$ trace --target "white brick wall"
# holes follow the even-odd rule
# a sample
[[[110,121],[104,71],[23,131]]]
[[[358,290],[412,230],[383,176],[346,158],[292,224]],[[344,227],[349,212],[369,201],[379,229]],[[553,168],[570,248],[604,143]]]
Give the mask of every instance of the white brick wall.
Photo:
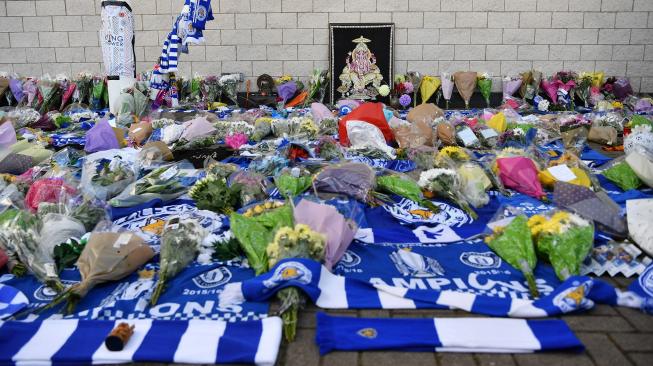
[[[326,68],[328,56],[328,22],[394,22],[396,26],[396,72],[415,70],[427,74],[466,69],[490,72],[494,77],[535,68],[549,74],[564,68],[580,71],[604,70],[607,74],[631,77],[633,86],[645,92],[653,92],[653,0],[213,0],[216,20],[208,24],[205,34],[206,44],[192,47],[190,54],[181,56],[180,69],[182,74],[214,74],[222,72],[244,72],[250,79],[266,72],[274,76],[286,73],[306,78],[315,67]],[[74,73],[85,70],[101,72],[101,55],[97,31],[100,25],[100,0],[0,0],[0,69],[29,75]],[[136,50],[138,71],[150,68],[160,54],[160,46],[182,4],[182,0],[133,0],[137,34]]]

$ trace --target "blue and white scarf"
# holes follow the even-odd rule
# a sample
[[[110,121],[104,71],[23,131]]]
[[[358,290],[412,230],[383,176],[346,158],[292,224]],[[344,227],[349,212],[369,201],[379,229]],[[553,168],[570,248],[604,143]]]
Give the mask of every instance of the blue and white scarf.
[[[485,318],[383,319],[340,317],[329,316],[323,313],[317,313],[316,341],[322,355],[335,351],[354,351],[387,350],[423,352],[472,352],[495,353],[524,353],[560,350],[581,351],[585,348],[563,320],[537,320]]]
[[[20,311],[26,307],[29,302],[25,295],[20,291],[12,286],[4,285],[0,283],[0,320],[5,319]]]
[[[69,319],[46,320],[41,322],[22,322],[16,321],[0,322],[0,365],[48,365],[52,364],[71,365],[106,364],[141,362],[209,364],[222,363],[245,363],[263,365],[274,365],[281,340],[282,320],[276,316],[258,321],[231,323],[212,320],[165,321],[148,319],[138,320],[92,321]],[[109,351],[104,344],[105,337],[122,321],[134,326],[134,333],[122,351]]]
[[[155,284],[155,273],[156,265],[150,264],[143,269],[118,282],[112,282],[94,287],[77,305],[73,314],[65,316],[66,319],[104,320],[133,319],[185,320],[196,319],[225,320],[229,322],[257,320],[267,317],[270,304],[262,302],[247,302],[232,306],[220,307],[216,300],[218,295],[228,283],[248,280],[254,276],[254,272],[249,268],[237,262],[226,262],[207,265],[193,263],[169,281],[167,288],[155,306],[149,306],[149,300]],[[20,289],[29,303],[27,309],[35,309],[50,303],[56,294],[31,275],[20,277],[5,275],[0,280],[4,285]],[[64,285],[71,285],[80,281],[80,275],[78,269],[65,269],[60,275]],[[61,317],[60,309],[56,307],[39,313],[37,319],[41,320]],[[30,320],[37,316],[31,313]],[[0,297],[0,308],[4,302]]]
[[[634,291],[621,291],[602,281],[585,276],[572,276],[555,288],[547,295],[535,300],[505,296],[429,288],[411,288],[361,280],[356,278],[335,275],[317,262],[307,259],[287,259],[280,262],[267,273],[241,283],[233,283],[226,286],[223,292],[219,294],[220,306],[228,306],[248,301],[264,301],[270,298],[281,289],[292,286],[300,288],[318,307],[326,309],[408,309],[425,308],[458,309],[491,316],[531,318],[554,316],[592,308],[596,302],[608,304],[642,308],[644,304],[650,304],[651,300]],[[646,288],[650,288],[653,281],[648,280]],[[432,277],[436,284],[440,278]],[[418,267],[430,267],[428,263]]]

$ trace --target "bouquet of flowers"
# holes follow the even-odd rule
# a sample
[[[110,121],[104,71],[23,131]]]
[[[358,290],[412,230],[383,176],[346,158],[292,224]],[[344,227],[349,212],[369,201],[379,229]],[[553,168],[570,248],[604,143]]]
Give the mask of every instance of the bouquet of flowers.
[[[314,70],[309,81],[308,95],[304,102],[304,107],[310,102],[315,101],[322,104],[329,81],[329,72],[326,70],[320,70],[319,68]]]
[[[79,258],[77,264],[82,280],[78,283],[69,287],[53,299],[51,303],[40,309],[42,311],[53,307],[65,301],[68,302],[64,311],[68,314],[73,312],[76,305],[92,288],[99,284],[122,279],[130,274],[154,257],[155,253],[137,234],[126,232],[93,232],[90,237]]]
[[[154,170],[146,175],[137,182],[136,183],[134,189],[136,195],[146,194],[146,193],[169,194],[174,194],[186,189],[178,180],[173,178],[182,176],[179,167],[175,164],[171,164]]]
[[[601,174],[610,181],[618,186],[625,191],[636,189],[638,189],[643,183],[637,175],[624,159],[620,158],[609,163],[609,166],[605,167]]]
[[[160,261],[157,281],[150,299],[150,305],[156,305],[160,296],[163,292],[168,281],[174,277],[190,264],[196,258],[199,248],[199,243],[201,243],[205,235],[204,229],[195,221],[190,219],[184,220],[177,218],[173,218],[166,223],[161,236]]]
[[[388,174],[377,177],[376,182],[378,191],[394,194],[411,200],[418,204],[427,208],[434,213],[439,213],[439,208],[430,201],[425,198],[419,185],[407,176],[402,176],[398,174]]]
[[[233,187],[237,184],[240,188],[240,200],[241,206],[245,206],[253,202],[264,200],[267,196],[266,191],[266,178],[262,174],[246,171],[238,171],[231,175],[228,180],[229,187]]]
[[[315,150],[316,155],[323,159],[328,161],[335,160],[339,160],[343,158],[344,154],[340,145],[333,137],[327,136],[322,136],[318,141]]]
[[[166,164],[150,172],[142,178],[131,184],[121,193],[110,201],[112,206],[117,207],[129,207],[157,198],[164,200],[171,200],[176,198],[187,192],[188,186],[182,182],[186,176],[185,169],[193,166],[187,162],[180,162],[182,163]]]
[[[52,80],[47,74],[37,82],[39,92],[43,99],[39,111],[42,114],[49,112],[53,107],[55,108],[60,105],[61,90],[57,80]]]
[[[93,109],[96,110],[102,109],[106,104],[106,98],[108,98],[108,91],[106,87],[105,79],[98,76],[94,76],[92,80],[92,88],[90,104]]]
[[[234,105],[238,105],[237,94],[238,85],[242,80],[241,74],[227,74],[229,75],[224,75],[220,77],[219,81],[219,85],[221,89],[230,101],[232,101]]]
[[[307,225],[299,224],[294,227],[282,227],[277,231],[271,244],[267,247],[266,251],[268,258],[268,266],[272,267],[282,259],[291,258],[310,258],[319,261],[323,259],[326,242],[325,237],[321,234],[314,231]],[[288,287],[278,291],[277,296],[281,302],[280,313],[281,311],[284,327],[284,333],[286,340],[290,342],[295,339],[296,331],[298,310],[305,301],[304,297],[296,287]]]
[[[510,97],[512,97],[517,90],[521,87],[523,81],[521,77],[507,76],[503,78],[502,83],[503,99],[506,100]]]
[[[488,178],[483,169],[480,165],[471,161],[469,161],[458,165],[456,171],[460,178],[462,188],[461,193],[462,197],[474,207],[477,208],[487,205],[489,202],[489,196],[486,191],[487,190],[492,187],[492,181]]]
[[[580,74],[577,80],[577,85],[576,90],[579,96],[583,101],[586,108],[588,107],[591,93],[591,89],[593,81],[592,73],[584,73],[586,72]]]
[[[259,173],[265,176],[274,176],[280,173],[282,169],[283,169],[289,165],[289,160],[282,156],[278,155],[267,155],[262,157],[257,158],[249,164],[248,169],[253,172]]]
[[[523,273],[527,281],[531,296],[535,298],[539,295],[533,272],[537,262],[537,259],[530,230],[529,229],[528,220],[524,215],[519,215],[513,219],[507,226],[493,226],[493,233],[485,238],[485,241],[492,250],[496,252],[499,256],[511,265]]]
[[[280,193],[286,198],[290,198],[299,195],[308,189],[312,183],[312,176],[308,170],[297,167],[290,169],[286,168],[274,178],[275,184]]]
[[[305,117],[301,119],[301,122],[299,128],[299,134],[309,139],[313,139],[317,137],[319,130],[314,121],[310,118]]]
[[[322,135],[334,135],[338,133],[338,120],[333,118],[323,118],[319,123],[319,134]]]
[[[342,163],[344,164],[331,165],[324,168],[317,174],[312,185],[316,191],[326,192],[346,195],[363,202],[367,202],[369,195],[374,189],[376,181],[375,177],[375,173],[369,165],[361,163]]]
[[[453,77],[450,73],[444,72],[442,72],[440,77],[441,81],[441,85],[443,97],[445,98],[446,104],[446,109],[449,109],[449,102],[452,96],[454,85]]]
[[[420,147],[409,148],[404,150],[405,154],[407,158],[415,163],[417,168],[421,170],[427,170],[433,168],[437,150],[434,148],[426,146],[418,146]]]
[[[264,138],[272,133],[272,118],[268,117],[261,117],[257,118],[254,124],[254,132],[251,137],[252,141],[259,142]]]
[[[572,213],[564,211],[559,211],[545,215],[534,215],[528,221],[528,226],[536,243],[537,252],[549,259],[557,275],[561,280],[565,280],[570,276],[579,274],[581,264],[590,252],[593,246],[594,238],[594,228],[590,222]]]
[[[521,73],[522,81],[520,92],[523,99],[534,99],[539,93],[540,88],[540,84],[542,80],[542,73],[536,70],[533,70]]]
[[[466,200],[462,197],[460,193],[462,189],[460,178],[455,170],[449,169],[436,168],[421,172],[418,184],[425,191],[436,194],[453,202],[467,212],[474,220],[478,217],[475,211],[471,209]]]
[[[10,111],[7,114],[8,119],[13,122],[13,127],[17,130],[30,125],[37,122],[41,118],[41,114],[36,110],[32,108],[24,107],[26,108],[17,108]]]
[[[544,198],[545,194],[538,178],[538,170],[536,165],[530,158],[522,156],[509,156],[507,157],[497,157],[496,162],[499,177],[506,188],[514,189],[519,192],[538,199]]]
[[[465,108],[469,110],[469,104],[474,91],[476,85],[477,73],[475,72],[463,72],[459,71],[459,72],[454,73],[454,81],[459,94],[460,94],[463,99],[465,103]]]
[[[456,135],[456,139],[459,144],[465,147],[479,149],[482,147],[480,142],[478,138],[474,133],[470,126],[465,122],[460,122],[455,125]]]
[[[642,146],[638,145],[633,148],[626,156],[626,161],[635,173],[641,180],[645,184],[650,187],[653,187],[653,153]]]
[[[189,195],[196,203],[198,209],[212,211],[229,215],[239,206],[240,200],[240,185],[235,185],[229,188],[226,178],[210,174],[204,178],[196,182],[194,186],[189,191]]]
[[[234,213],[230,217],[230,228],[233,235],[238,241],[247,258],[249,266],[254,269],[257,276],[268,271],[268,263],[267,247],[273,240],[278,229],[284,227],[293,227],[293,216],[292,207],[285,205],[280,207],[274,208],[263,212],[257,215],[246,216]]]
[[[220,140],[224,140],[226,136],[231,135],[242,133],[248,136],[248,137],[254,135],[255,127],[249,123],[244,121],[218,121],[213,124],[216,129],[216,139]]]
[[[492,85],[492,80],[487,73],[478,73],[477,76],[477,85],[480,91],[486,102],[487,107],[490,108],[490,100]]]
[[[210,109],[212,104],[220,98],[222,91],[219,80],[217,76],[208,76],[201,81],[201,91],[203,103],[207,109]]]
[[[575,155],[579,155],[582,151],[589,134],[589,130],[591,126],[591,121],[586,119],[581,115],[566,115],[561,117],[559,121],[560,125],[560,132],[565,150],[573,152]]]
[[[93,159],[93,155],[99,154],[100,156],[107,155],[102,152],[87,156],[82,173],[82,189],[86,193],[98,199],[107,200],[112,198],[121,192],[131,183],[135,181],[137,172],[132,162],[126,161],[121,155],[117,155],[109,159],[101,157],[97,159]]]
[[[441,83],[441,78],[434,76],[427,76],[429,75],[423,77],[419,87],[421,102],[423,104],[427,103],[433,95],[440,89]],[[415,96],[415,100],[417,99]]]
[[[436,166],[444,168],[452,166],[448,163],[451,161],[456,165],[470,160],[471,157],[467,150],[457,146],[448,146],[441,149],[437,154],[434,161]]]
[[[73,96],[73,100],[77,103],[90,104],[90,97],[92,92],[93,86],[93,76],[88,73],[80,73],[75,81],[76,87],[75,92]]]
[[[13,208],[6,211],[2,214],[3,218],[0,233],[0,247],[13,257],[14,257],[42,283],[58,293],[65,289],[59,278],[56,263],[53,257],[53,253],[40,244],[41,238],[39,233],[42,224],[40,219],[26,211]]]

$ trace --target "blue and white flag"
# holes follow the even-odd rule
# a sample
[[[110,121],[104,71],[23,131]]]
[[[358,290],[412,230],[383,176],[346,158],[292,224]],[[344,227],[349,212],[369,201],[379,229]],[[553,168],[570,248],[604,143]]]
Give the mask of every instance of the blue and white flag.
[[[167,288],[155,306],[150,306],[149,302],[155,283],[155,265],[148,265],[143,269],[118,282],[112,282],[96,286],[78,303],[73,314],[64,317],[67,319],[102,320],[133,319],[185,320],[196,319],[224,320],[229,322],[257,320],[267,317],[270,304],[262,302],[247,302],[231,306],[220,307],[217,301],[217,295],[222,292],[228,283],[244,281],[255,276],[253,270],[237,262],[225,262],[206,265],[193,263],[169,281]],[[21,289],[29,304],[27,308],[32,310],[50,303],[56,295],[54,291],[44,285],[31,275],[20,277],[5,274],[0,280],[3,284]],[[65,269],[60,275],[63,284],[68,286],[79,282],[80,276],[78,269]],[[39,320],[61,317],[60,309],[56,307],[37,314]],[[30,314],[30,319],[35,318],[36,314]],[[0,308],[4,305],[0,297]]]
[[[484,232],[488,223],[502,206],[509,205],[516,207],[527,215],[531,215],[554,209],[555,205],[547,204],[522,194],[516,193],[510,197],[505,197],[491,190],[489,204],[475,210],[479,218],[474,219],[462,209],[447,200],[431,200],[434,204],[440,208],[439,212],[435,213],[411,200],[396,197],[396,202],[377,207],[362,206],[366,217],[365,223],[360,227],[357,239],[367,243],[417,243],[447,243],[456,242],[476,236]]]
[[[69,319],[46,320],[41,322],[0,322],[0,365],[48,365],[52,364],[71,365],[106,364],[141,362],[206,364],[225,363],[245,363],[263,365],[274,365],[281,340],[282,320],[276,316],[258,321],[231,323],[212,320],[165,321],[148,319],[138,320],[92,321]],[[122,351],[108,351],[104,342],[109,333],[122,321],[134,326],[134,333]]]
[[[642,300],[639,295],[631,291],[623,292],[602,281],[585,276],[572,276],[544,296],[536,299],[513,297],[489,293],[482,294],[452,290],[441,290],[433,288],[440,281],[450,279],[436,277],[428,278],[426,282],[432,282],[432,288],[412,288],[336,275],[315,261],[307,259],[287,259],[280,262],[267,273],[241,283],[231,283],[219,294],[220,306],[228,306],[247,301],[263,301],[270,298],[281,289],[292,286],[298,287],[319,307],[326,309],[406,309],[425,308],[458,309],[492,316],[530,318],[554,316],[593,308],[595,302],[641,308]],[[433,263],[417,262],[409,267],[418,271],[433,268]],[[524,286],[518,280],[508,286]]]
[[[472,352],[495,353],[524,353],[548,351],[582,351],[584,346],[563,320],[538,320],[482,318],[386,319],[335,317],[318,312],[317,317],[316,341],[322,355],[335,351],[359,351],[382,350],[425,352]]]
[[[17,313],[23,309],[27,306],[29,302],[25,295],[20,291],[12,286],[4,285],[0,283],[0,320],[8,318]]]

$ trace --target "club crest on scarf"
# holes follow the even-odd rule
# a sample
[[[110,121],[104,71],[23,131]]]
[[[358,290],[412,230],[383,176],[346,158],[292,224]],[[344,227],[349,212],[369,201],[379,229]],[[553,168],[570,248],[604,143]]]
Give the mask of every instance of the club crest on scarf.
[[[415,277],[420,278],[442,276],[444,275],[444,270],[437,260],[423,256],[410,250],[410,248],[403,248],[389,254],[391,259],[395,265],[396,269],[405,277]]]
[[[205,289],[214,288],[225,284],[230,281],[232,275],[230,271],[225,267],[219,267],[214,269],[201,274],[202,275],[197,276],[192,279],[193,283],[199,287]]]
[[[295,281],[301,284],[309,284],[312,279],[312,273],[306,266],[299,262],[289,261],[290,262],[285,262],[277,266],[272,276],[268,280],[263,281],[263,285],[267,288],[273,288],[279,286],[281,283],[289,281]]]
[[[591,287],[591,281],[586,281],[582,283],[574,282],[572,287],[564,290],[555,296],[552,301],[554,306],[559,308],[566,313],[581,309],[588,309],[593,307],[593,302],[586,297]]]
[[[54,290],[49,287],[45,285],[41,285],[35,290],[33,295],[35,299],[42,301],[52,301],[57,294]],[[62,284],[67,287],[74,284],[78,283],[80,281],[61,280]]]
[[[372,339],[376,338],[378,334],[375,328],[363,328],[358,331],[357,334],[363,338]]]
[[[402,199],[399,203],[383,206],[385,210],[397,219],[403,222],[411,224],[440,224],[451,227],[458,227],[471,222],[474,220],[462,210],[458,208],[442,202],[432,202],[440,208],[440,212],[434,213],[412,201],[408,199]]]
[[[638,280],[641,287],[644,292],[648,295],[653,297],[653,266],[651,266],[643,272],[640,276]]]
[[[115,224],[128,230],[141,232],[146,242],[151,245],[158,245],[164,224],[170,217],[177,216],[185,218],[191,218],[197,221],[204,228],[213,233],[218,232],[223,226],[223,216],[210,211],[203,210],[199,210],[193,204],[182,203],[181,204],[169,205],[161,207],[149,208],[134,212],[113,222]]]
[[[353,252],[353,251],[348,250],[343,253],[343,255],[338,263],[338,265],[346,267],[352,267],[356,266],[361,263],[361,259],[359,255]]]
[[[433,227],[425,226],[420,226],[413,230],[413,232],[417,239],[422,243],[449,243],[458,241],[463,240],[459,235],[448,226],[442,224]]]
[[[502,262],[501,258],[492,252],[465,252],[460,255],[460,260],[462,263],[471,267],[482,269],[497,268],[501,266]]]

